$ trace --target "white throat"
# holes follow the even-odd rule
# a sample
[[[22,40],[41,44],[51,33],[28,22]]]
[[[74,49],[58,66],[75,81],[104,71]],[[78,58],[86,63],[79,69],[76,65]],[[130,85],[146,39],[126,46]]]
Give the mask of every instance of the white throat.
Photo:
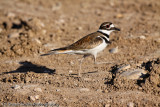
[[[99,29],[98,31],[103,33],[106,34],[111,35],[109,34],[113,31],[111,30],[107,31],[109,30],[105,30]]]

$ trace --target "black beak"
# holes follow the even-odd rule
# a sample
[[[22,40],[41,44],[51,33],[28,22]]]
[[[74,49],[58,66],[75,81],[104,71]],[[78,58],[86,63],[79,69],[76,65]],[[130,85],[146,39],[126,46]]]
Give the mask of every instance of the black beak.
[[[119,28],[113,27],[112,30],[115,30],[120,31],[120,29]]]

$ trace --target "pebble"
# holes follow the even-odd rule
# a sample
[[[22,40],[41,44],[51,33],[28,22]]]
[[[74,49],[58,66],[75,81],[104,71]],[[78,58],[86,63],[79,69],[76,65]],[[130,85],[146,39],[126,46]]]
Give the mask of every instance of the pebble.
[[[36,38],[31,39],[36,42],[38,44],[42,44],[40,40]]]
[[[140,78],[141,77],[142,77],[146,74],[148,73],[144,70],[142,69],[133,69],[131,70],[125,71],[120,74],[120,76],[126,77],[127,79],[131,79],[135,80]]]
[[[129,69],[131,67],[130,64],[126,64],[128,65],[124,65],[119,68],[118,69],[116,72],[120,72],[118,71]]]
[[[42,92],[42,89],[40,88],[35,88],[34,91],[38,92]]]
[[[15,89],[20,89],[20,85],[16,85],[11,88]]]
[[[9,33],[8,38],[15,38],[19,37],[19,33],[18,32],[14,32],[10,34]]]
[[[110,107],[111,105],[110,104],[106,104],[105,107]]]
[[[69,70],[69,73],[73,73],[73,71],[71,70]]]
[[[111,53],[117,53],[118,51],[118,46],[115,48],[113,48],[108,51]]]
[[[35,100],[39,99],[40,96],[38,95],[34,95],[36,96],[29,96],[29,98],[31,101],[35,101]]]
[[[76,30],[82,30],[82,28],[83,27],[80,26],[76,27]]]
[[[7,12],[7,17],[12,18],[14,18],[16,15],[14,13],[10,12],[8,14]]]
[[[56,20],[55,23],[60,24],[64,24],[65,22],[65,20],[63,19],[58,19],[60,20]],[[60,29],[60,31],[61,31],[61,30]]]
[[[74,63],[73,61],[72,61],[70,61],[70,65],[72,65],[73,67]]]
[[[138,66],[140,67],[143,63],[143,61],[140,61],[135,65]]]
[[[116,15],[117,18],[122,18],[123,16],[123,15],[119,13],[119,14]]]
[[[37,18],[32,18],[34,19],[30,19],[27,24],[31,27],[37,30],[42,30],[43,27],[44,29],[45,25],[41,20]]]
[[[25,78],[25,82],[28,83],[31,81],[31,77],[26,76]]]
[[[111,1],[109,2],[110,6],[115,6],[115,5],[114,1]]]
[[[146,39],[146,37],[144,36],[139,36],[140,39]]]
[[[134,107],[134,103],[133,102],[129,102],[127,105],[127,107]]]
[[[96,8],[95,13],[96,15],[101,16],[101,12],[102,14],[101,10],[97,9]]]
[[[41,31],[43,35],[44,35],[48,32],[44,29]]]
[[[56,89],[57,92],[61,91],[59,90],[61,89]]]
[[[33,96],[36,98],[34,99],[39,99],[40,96],[38,95]]]
[[[87,88],[86,88],[81,88],[80,91],[83,92],[87,92],[91,90]]]
[[[31,101],[35,101],[36,100],[34,96],[30,96],[29,98]]]
[[[46,43],[45,45],[44,43],[44,47],[48,47],[51,48],[49,47],[53,48],[54,46],[54,45],[50,43]]]
[[[98,92],[104,92],[100,89],[97,89],[99,90],[95,90]]]

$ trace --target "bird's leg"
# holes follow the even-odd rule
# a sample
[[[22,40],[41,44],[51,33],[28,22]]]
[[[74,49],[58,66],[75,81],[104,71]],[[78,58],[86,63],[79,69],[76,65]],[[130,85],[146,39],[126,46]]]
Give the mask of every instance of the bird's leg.
[[[90,55],[84,55],[80,61],[80,67],[79,71],[78,76],[81,77],[81,66],[84,59]]]

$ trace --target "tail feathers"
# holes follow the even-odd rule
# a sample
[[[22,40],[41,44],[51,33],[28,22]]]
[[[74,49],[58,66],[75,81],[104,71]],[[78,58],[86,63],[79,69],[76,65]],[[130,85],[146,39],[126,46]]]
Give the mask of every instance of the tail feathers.
[[[50,52],[45,54],[39,55],[41,56],[45,56],[55,54],[55,52]]]
[[[68,50],[65,48],[60,48],[52,50],[45,54],[39,55],[41,56],[45,56],[55,54],[66,54],[72,52],[72,50]]]

